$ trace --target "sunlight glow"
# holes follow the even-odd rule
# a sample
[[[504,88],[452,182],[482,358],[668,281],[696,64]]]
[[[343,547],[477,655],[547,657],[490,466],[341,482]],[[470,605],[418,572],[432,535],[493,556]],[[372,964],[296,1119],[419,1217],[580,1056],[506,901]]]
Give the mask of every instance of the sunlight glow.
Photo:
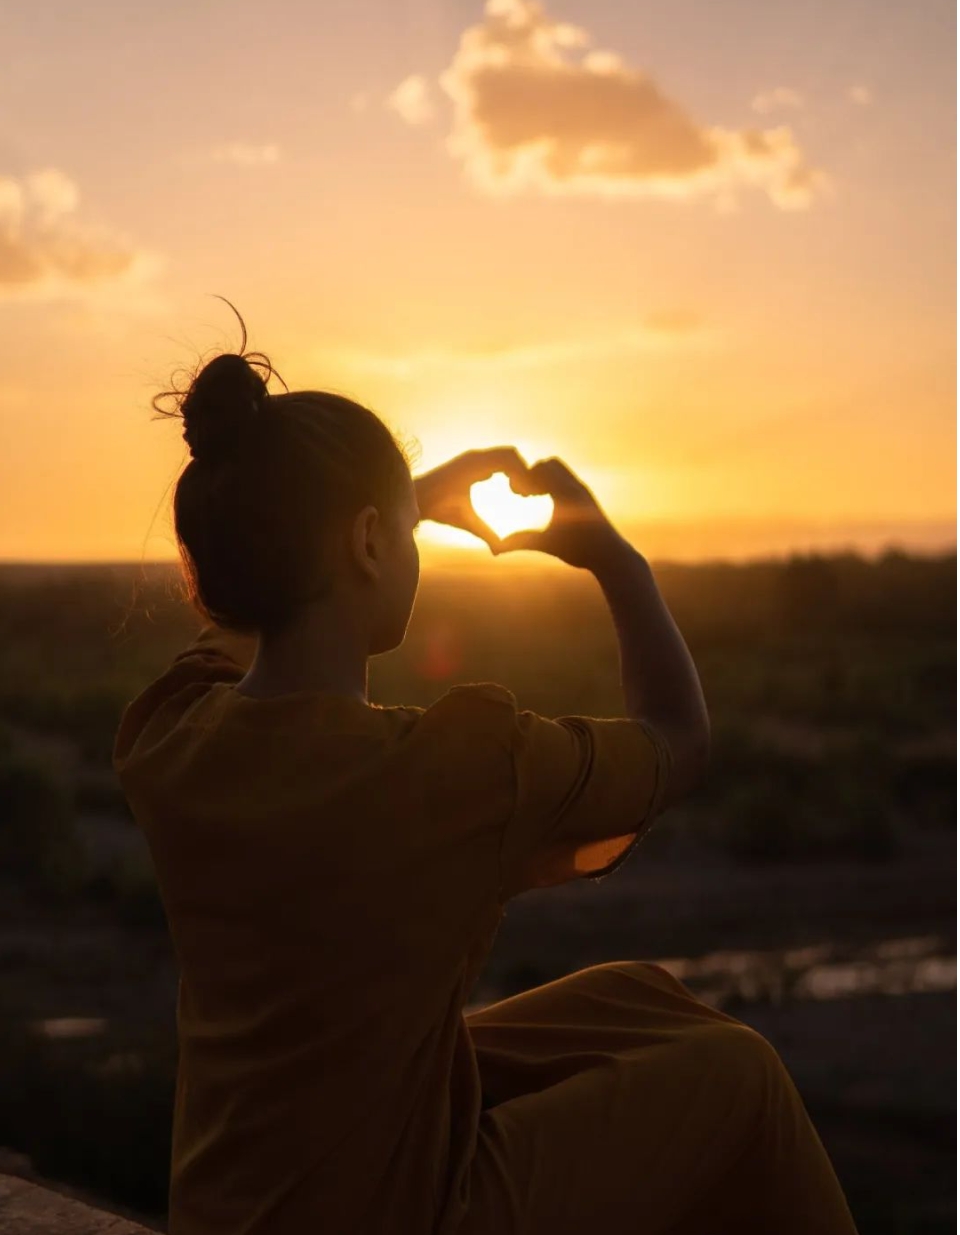
[[[519,530],[541,529],[549,525],[553,512],[553,499],[548,495],[523,496],[514,492],[510,485],[508,477],[503,473],[498,473],[489,479],[471,486],[471,501],[474,509],[501,538]]]
[[[255,130],[230,112],[196,112],[196,80],[216,99],[262,67],[256,32],[238,31],[227,57],[217,55],[217,24],[203,23],[184,41],[186,2],[151,7],[151,21],[131,24],[125,4],[96,4],[97,21],[48,23],[39,39],[31,5],[2,6],[5,60],[22,66],[17,95],[41,158],[0,166],[0,560],[51,562],[174,559],[172,489],[189,456],[180,426],[158,423],[149,401],[242,338],[233,304],[249,330],[247,350],[266,353],[289,389],[337,392],[373,410],[398,439],[416,476],[467,452],[514,446],[528,464],[557,457],[586,484],[613,525],[645,554],[686,561],[900,545],[918,552],[948,551],[956,542],[956,305],[952,160],[956,66],[943,4],[827,4],[834,37],[855,30],[859,64],[824,60],[823,22],[793,22],[802,6],[754,6],[749,35],[759,41],[798,37],[783,75],[716,48],[726,28],[716,3],[685,6],[711,34],[691,44],[687,22],[658,17],[654,39],[635,6],[614,0],[472,0],[472,4],[371,2],[323,6],[323,21],[278,20],[271,29],[275,62],[310,66],[321,47],[336,72],[281,74],[258,102]],[[163,95],[149,149],[192,187],[189,227],[128,154],[143,138],[131,95]],[[488,569],[493,555],[480,538],[433,523],[421,535],[430,557]],[[528,519],[499,480],[483,513],[505,530]],[[402,58],[373,66],[371,29],[404,24]],[[255,235],[269,238],[269,260],[237,267]],[[84,113],[64,131],[80,77]],[[549,555],[522,550],[518,561],[551,568]],[[816,191],[820,172],[837,184],[831,195]],[[325,203],[321,228],[303,202]]]
[[[477,537],[467,531],[431,521],[425,521],[417,527],[416,536],[421,549],[430,550],[436,548],[448,549],[450,548],[488,552],[486,545]]]

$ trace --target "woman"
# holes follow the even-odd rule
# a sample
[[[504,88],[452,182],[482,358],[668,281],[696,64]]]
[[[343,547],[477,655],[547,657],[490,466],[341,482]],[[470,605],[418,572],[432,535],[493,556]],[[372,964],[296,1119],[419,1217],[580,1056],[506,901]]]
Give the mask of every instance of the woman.
[[[701,1002],[661,967],[633,959],[597,965],[464,1016],[508,899],[527,889],[613,873],[660,813],[692,791],[708,762],[709,724],[697,672],[644,559],[613,528],[586,487],[556,458],[528,467],[512,448],[471,452],[415,480],[389,429],[368,409],[330,393],[267,394],[265,357],[223,354],[204,367],[177,406],[192,456],[179,480],[174,503],[177,535],[196,606],[208,621],[192,645],[124,711],[114,761],[132,808],[148,839],[181,972],[177,1012],[180,1046],[170,1176],[169,1235],[534,1235],[627,1234],[847,1235],[855,1229],[831,1165],[776,1051],[752,1029]],[[594,574],[610,606],[621,649],[624,717],[548,719],[520,709],[510,690],[488,683],[455,686],[430,707],[382,707],[367,700],[367,659],[402,643],[419,581],[415,526],[424,518],[469,529],[499,552],[532,547]],[[471,510],[469,485],[501,470],[519,493],[549,493],[555,502],[551,527],[498,540]]]

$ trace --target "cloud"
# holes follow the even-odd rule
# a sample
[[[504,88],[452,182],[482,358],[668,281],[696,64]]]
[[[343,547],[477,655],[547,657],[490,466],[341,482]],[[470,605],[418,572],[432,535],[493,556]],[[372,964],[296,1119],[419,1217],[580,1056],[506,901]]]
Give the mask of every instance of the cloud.
[[[756,95],[751,104],[753,110],[765,114],[777,109],[800,109],[804,103],[802,95],[794,89],[786,87],[777,87],[772,90]]]
[[[278,146],[274,144],[255,145],[239,142],[232,142],[220,146],[214,149],[213,154],[214,161],[225,162],[244,167],[259,166],[279,162],[280,152]]]
[[[590,49],[589,33],[576,26],[552,20],[537,0],[488,0],[483,21],[464,30],[454,58],[439,80],[454,106],[453,128],[446,146],[477,188],[499,195],[530,191],[552,195],[645,196],[681,199],[707,196],[728,210],[743,187],[757,188],[783,209],[807,207],[827,178],[808,165],[789,127],[738,130],[700,125],[647,74],[629,67],[613,52]]]
[[[453,372],[463,375],[493,370],[515,370],[593,361],[630,353],[660,350],[695,339],[708,344],[715,340],[698,315],[686,310],[663,310],[651,313],[639,324],[605,332],[593,337],[550,339],[497,347],[445,347],[423,348],[412,352],[393,354],[345,348],[324,353],[323,362],[327,368],[338,363],[352,369],[400,380],[414,380],[438,371]]]
[[[78,223],[73,217],[79,204],[79,191],[75,183],[59,169],[47,168],[18,178],[0,175],[0,294],[38,298],[70,288],[117,281],[141,281],[159,268],[159,259],[132,246],[108,230]]]
[[[847,91],[847,96],[849,100],[860,106],[870,106],[874,101],[874,95],[871,89],[864,85],[851,85]]]
[[[414,126],[425,124],[435,117],[435,110],[430,95],[430,88],[426,78],[420,75],[411,75],[404,79],[386,100],[386,106],[394,111],[408,124]]]

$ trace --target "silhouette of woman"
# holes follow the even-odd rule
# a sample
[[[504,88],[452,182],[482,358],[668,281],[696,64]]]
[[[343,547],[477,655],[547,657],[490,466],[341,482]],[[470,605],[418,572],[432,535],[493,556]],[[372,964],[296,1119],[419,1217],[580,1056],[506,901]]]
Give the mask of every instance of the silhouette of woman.
[[[216,356],[175,399],[192,457],[176,485],[175,524],[192,596],[205,622],[194,642],[126,708],[115,743],[115,768],[150,847],[180,970],[177,1011],[180,1050],[171,1151],[169,1235],[581,1235],[591,1229],[603,1235],[848,1235],[856,1230],[831,1164],[776,1050],[750,1027],[700,1001],[662,967],[635,959],[599,964],[465,1015],[464,1009],[510,899],[527,889],[615,872],[660,813],[692,791],[707,764],[710,726],[697,672],[645,559],[616,532],[587,488],[556,458],[530,466],[510,447],[469,452],[414,480],[403,452],[379,417],[345,397],[315,392],[268,394],[269,361],[244,351]],[[402,643],[420,577],[414,527],[426,518],[479,534],[496,554],[520,548],[544,551],[597,577],[620,637],[624,716],[548,718],[520,709],[512,692],[492,683],[454,685],[430,707],[379,706],[367,699],[367,659]],[[547,530],[498,539],[470,508],[469,485],[502,470],[519,493],[551,493],[555,512]]]

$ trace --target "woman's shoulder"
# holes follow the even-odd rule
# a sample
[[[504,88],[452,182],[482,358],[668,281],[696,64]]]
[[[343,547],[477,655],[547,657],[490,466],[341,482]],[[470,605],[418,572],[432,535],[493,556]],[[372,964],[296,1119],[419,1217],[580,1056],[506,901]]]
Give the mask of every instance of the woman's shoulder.
[[[515,712],[518,705],[513,692],[501,685],[492,682],[455,683],[429,705],[371,705],[372,710],[386,718],[392,718],[404,727],[426,724],[448,722],[455,716],[466,717]]]
[[[382,718],[381,732],[389,732],[391,741],[406,747],[412,757],[426,751],[430,760],[449,760],[453,763],[474,762],[484,749],[490,751],[508,745],[509,735],[517,717],[517,700],[509,689],[493,682],[454,683],[429,705],[372,705],[371,714]]]
[[[419,711],[420,723],[430,728],[457,732],[465,728],[495,732],[513,723],[517,715],[518,703],[512,691],[496,682],[463,682],[452,685],[428,707]]]
[[[471,706],[475,704],[481,707],[488,703],[515,708],[517,701],[512,691],[496,682],[459,683],[451,686],[437,704],[447,701],[457,705]]]

